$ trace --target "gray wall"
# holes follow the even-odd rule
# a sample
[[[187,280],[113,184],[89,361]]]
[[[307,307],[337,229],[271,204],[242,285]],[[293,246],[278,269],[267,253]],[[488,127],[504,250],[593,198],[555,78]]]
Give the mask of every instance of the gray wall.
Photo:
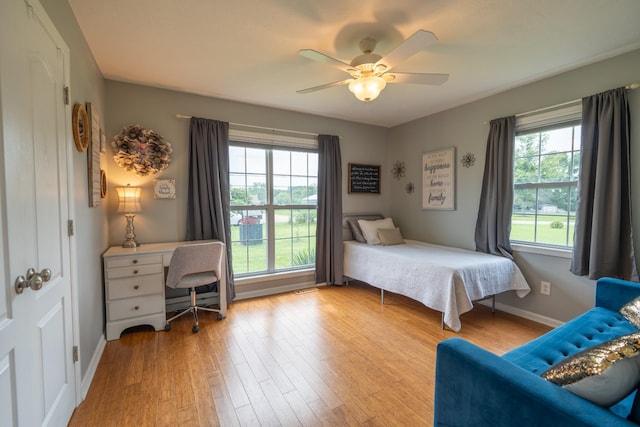
[[[633,52],[518,88],[399,126],[390,130],[387,166],[398,160],[405,161],[407,169],[406,177],[400,181],[391,179],[391,214],[407,237],[475,250],[474,232],[480,195],[488,130],[487,122],[492,119],[525,112],[562,103],[635,82],[640,79],[640,49]],[[516,260],[534,291],[523,300],[511,295],[500,296],[497,301],[518,309],[530,311],[542,316],[565,321],[593,306],[594,282],[569,273],[570,259],[526,253],[516,253]],[[456,211],[429,211],[421,209],[421,153],[447,147],[456,147],[457,169]],[[631,146],[634,211],[640,213],[640,173],[632,166],[640,163],[640,90],[633,90],[629,92],[632,115],[632,142]],[[461,167],[460,160],[465,153],[473,153],[476,158],[475,166],[468,168]],[[552,296],[540,295],[539,290],[540,280],[552,282]],[[416,193],[409,195],[402,191],[405,184],[410,181],[416,184]],[[636,216],[634,224],[636,230],[640,230],[640,217]],[[636,232],[635,247],[639,247],[640,241]]]
[[[80,353],[81,373],[83,381],[90,362],[103,335],[104,325],[104,312],[101,257],[102,253],[108,246],[107,237],[108,227],[106,206],[102,205],[92,208],[88,208],[87,154],[79,152],[73,148],[73,195],[69,198],[73,201],[75,212],[75,257],[77,272],[77,293],[74,297],[79,308],[79,319],[78,323],[80,338],[79,347]],[[72,12],[66,0],[40,0],[43,6],[70,49],[70,100],[70,104],[90,102],[104,117],[105,84]],[[102,169],[104,168],[105,156],[101,156]]]
[[[141,243],[184,240],[186,229],[186,213],[188,172],[188,138],[189,120],[176,118],[176,113],[249,125],[306,132],[340,135],[343,171],[347,171],[347,163],[352,162],[382,164],[386,158],[388,129],[270,108],[137,85],[107,80],[106,134],[109,141],[125,125],[138,124],[157,132],[172,144],[173,152],[169,166],[157,175],[140,177],[119,167],[113,160],[110,147],[108,156],[109,208],[109,242],[113,245],[123,243],[126,222],[122,214],[116,213],[118,200],[114,187],[129,184],[143,187],[142,200],[143,211],[135,216],[135,234]],[[348,195],[346,175],[343,184],[343,208],[345,212],[369,211],[387,213],[391,182],[384,180],[380,195]],[[153,181],[157,178],[176,178],[176,199],[153,199]]]

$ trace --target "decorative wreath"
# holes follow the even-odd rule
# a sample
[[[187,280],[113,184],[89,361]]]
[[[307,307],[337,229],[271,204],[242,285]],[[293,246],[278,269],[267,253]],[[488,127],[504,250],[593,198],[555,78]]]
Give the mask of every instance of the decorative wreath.
[[[145,176],[157,173],[167,167],[170,161],[170,155],[173,151],[170,143],[164,141],[163,137],[154,131],[145,129],[139,125],[129,125],[124,127],[113,139],[111,143],[112,148],[115,154],[113,158],[119,166],[128,171],[133,171],[140,176]]]

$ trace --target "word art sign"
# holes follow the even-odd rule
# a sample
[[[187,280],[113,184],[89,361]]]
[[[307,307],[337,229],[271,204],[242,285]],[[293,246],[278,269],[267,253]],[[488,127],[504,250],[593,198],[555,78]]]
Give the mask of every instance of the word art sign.
[[[380,165],[370,165],[349,163],[349,178],[348,193],[365,193],[380,194]]]
[[[422,157],[422,169],[423,183],[422,187],[423,209],[451,210],[455,210],[455,147],[442,150],[424,153]]]

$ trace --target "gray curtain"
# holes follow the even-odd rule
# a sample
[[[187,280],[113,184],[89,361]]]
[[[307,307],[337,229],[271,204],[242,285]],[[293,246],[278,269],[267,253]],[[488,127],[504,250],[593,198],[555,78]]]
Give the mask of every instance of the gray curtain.
[[[491,120],[486,150],[485,166],[478,214],[475,232],[476,250],[482,252],[506,257],[512,259],[510,241],[511,218],[513,201],[513,157],[515,138],[515,116]]]
[[[632,235],[629,152],[630,146],[630,117],[626,89],[620,88],[583,98],[581,149],[582,156],[579,182],[573,253],[571,269],[574,274],[595,279],[606,276],[638,281]]]
[[[318,189],[317,198],[318,204],[316,246],[316,283],[339,284],[343,283],[342,201],[342,182],[341,155],[339,141],[339,137],[328,135],[318,135]]]
[[[228,123],[193,117],[190,122],[189,141],[189,172],[186,240],[196,240],[217,239],[226,244],[227,299],[229,304],[235,297],[235,291],[232,264],[230,224],[229,150]]]

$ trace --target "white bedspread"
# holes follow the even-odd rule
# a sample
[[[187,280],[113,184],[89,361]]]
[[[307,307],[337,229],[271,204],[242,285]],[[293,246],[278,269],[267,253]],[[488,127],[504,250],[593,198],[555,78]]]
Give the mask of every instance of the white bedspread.
[[[522,298],[530,292],[530,288],[517,265],[507,258],[466,250],[437,245],[411,240],[405,240],[406,244],[390,246],[370,245],[353,241],[344,241],[344,275],[388,291],[404,295],[444,314],[444,323],[454,331],[459,331],[461,327],[459,316],[473,308],[473,301],[510,290],[515,290],[517,295]]]

